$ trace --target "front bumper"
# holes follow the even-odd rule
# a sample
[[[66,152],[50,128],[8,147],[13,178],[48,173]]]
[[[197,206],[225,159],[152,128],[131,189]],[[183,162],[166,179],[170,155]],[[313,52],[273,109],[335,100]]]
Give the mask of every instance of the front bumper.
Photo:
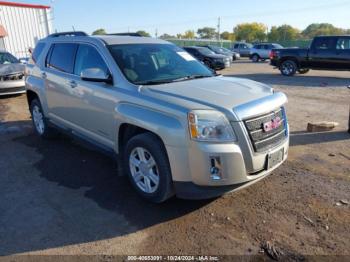
[[[229,60],[224,62],[218,61],[214,61],[213,63],[214,69],[220,70],[225,68],[229,68],[231,66],[231,62]]]
[[[24,80],[17,80],[13,81],[0,81],[0,96],[5,95],[9,95],[25,93],[26,92],[25,88],[25,84]]]
[[[271,59],[270,61],[270,65],[275,67],[277,68],[281,67],[280,66],[279,60],[275,59]]]
[[[201,199],[210,198],[221,195],[225,193],[237,190],[252,184],[267,176],[274,170],[280,166],[287,158],[289,145],[289,136],[281,144],[266,152],[262,153],[258,153],[244,152],[239,145],[235,143],[225,144],[217,144],[197,143],[193,142],[188,152],[182,151],[178,148],[173,151],[168,147],[169,161],[175,165],[171,165],[173,176],[174,183],[177,196],[181,198],[194,199]],[[281,162],[269,169],[267,167],[267,159],[269,154],[276,152],[283,148],[284,155]],[[214,179],[211,172],[212,165],[211,160],[213,158],[220,159],[221,179]],[[176,174],[180,174],[178,177]]]
[[[240,54],[237,53],[233,55],[233,60],[239,60],[241,58]]]

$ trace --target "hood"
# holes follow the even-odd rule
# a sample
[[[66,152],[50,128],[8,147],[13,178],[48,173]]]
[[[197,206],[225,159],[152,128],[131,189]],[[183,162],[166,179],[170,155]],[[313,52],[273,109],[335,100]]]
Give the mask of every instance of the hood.
[[[239,78],[218,76],[209,78],[198,79],[180,82],[176,82],[162,85],[148,86],[147,89],[151,96],[158,96],[158,98],[174,103],[181,104],[190,109],[201,109],[210,108],[223,109],[232,111],[233,107],[247,103],[252,101],[272,94],[272,88],[264,84],[246,79]]]
[[[17,73],[24,72],[25,66],[23,64],[19,63],[15,63],[13,64],[0,64],[0,74],[1,76],[6,75],[13,74]]]

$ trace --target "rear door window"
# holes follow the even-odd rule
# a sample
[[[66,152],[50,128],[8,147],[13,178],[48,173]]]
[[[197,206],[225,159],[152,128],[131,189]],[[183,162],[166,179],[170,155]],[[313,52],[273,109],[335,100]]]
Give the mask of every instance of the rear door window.
[[[71,43],[56,43],[50,48],[52,48],[50,52],[49,51],[49,56],[47,60],[47,67],[49,67],[63,72],[72,74],[73,72],[74,62],[75,56],[78,46],[77,44]]]

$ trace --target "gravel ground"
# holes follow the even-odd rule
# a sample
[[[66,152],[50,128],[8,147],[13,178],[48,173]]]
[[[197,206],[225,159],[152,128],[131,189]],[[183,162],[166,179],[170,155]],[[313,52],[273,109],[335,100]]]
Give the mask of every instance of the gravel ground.
[[[350,255],[350,205],[341,204],[341,200],[350,201],[350,134],[346,133],[350,99],[350,91],[345,87],[350,84],[349,72],[312,71],[307,74],[293,77],[283,77],[266,63],[254,64],[246,60],[237,61],[230,69],[222,70],[222,74],[248,78],[273,85],[275,89],[287,93],[289,100],[287,109],[291,130],[291,146],[287,162],[266,179],[247,188],[216,199],[204,201],[189,201],[173,199],[159,206],[145,202],[135,194],[124,177],[117,173],[117,162],[67,137],[46,141],[38,138],[33,134],[25,96],[0,97],[0,255],[25,254],[94,254],[115,255],[119,254],[234,255],[256,255],[267,258],[267,253],[261,252],[261,247],[268,242],[291,259],[301,259],[307,255]],[[325,133],[305,133],[307,121],[336,121],[340,124],[334,131]]]

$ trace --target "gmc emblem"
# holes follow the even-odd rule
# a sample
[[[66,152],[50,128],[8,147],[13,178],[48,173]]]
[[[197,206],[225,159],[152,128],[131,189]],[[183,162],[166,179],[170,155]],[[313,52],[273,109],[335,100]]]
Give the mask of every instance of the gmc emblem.
[[[280,127],[282,123],[282,121],[280,117],[277,117],[268,122],[264,123],[263,124],[263,128],[264,132],[269,132],[276,129]]]

